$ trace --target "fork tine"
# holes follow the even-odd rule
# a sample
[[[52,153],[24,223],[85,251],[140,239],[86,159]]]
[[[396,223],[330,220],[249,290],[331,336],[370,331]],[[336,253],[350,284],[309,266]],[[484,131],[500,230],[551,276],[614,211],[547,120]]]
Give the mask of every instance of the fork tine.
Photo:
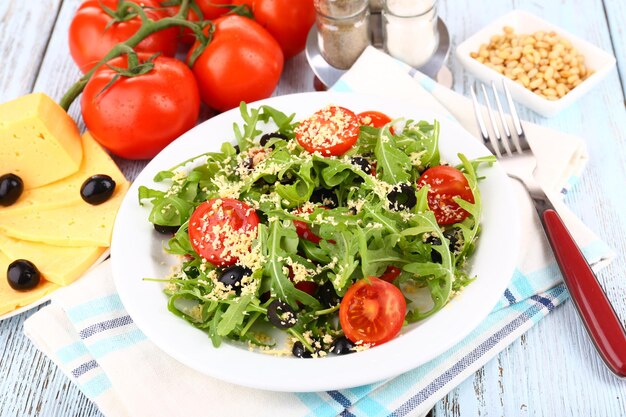
[[[492,106],[485,87],[484,83],[481,83],[481,87],[483,94],[484,99],[487,106],[488,114],[490,119],[491,125],[495,135],[495,141],[493,137],[489,138],[492,140],[492,145],[498,157],[501,157],[500,146],[502,140],[499,128],[493,111]]]
[[[491,142],[488,130],[486,126],[480,106],[478,102],[474,85],[470,85],[470,91],[473,103],[474,110],[476,119],[485,145],[492,153],[495,153]]]
[[[491,86],[495,100],[497,109],[500,117],[501,124],[503,128],[505,136],[502,138],[502,142],[507,153],[510,157],[512,154],[512,137],[500,100],[498,92],[495,85],[495,81],[491,81]],[[521,150],[518,151],[521,153]]]
[[[516,132],[518,140],[514,142],[519,152],[530,149],[530,145],[528,143],[526,139],[524,130],[523,130],[519,116],[509,90],[504,80],[502,80],[503,89],[505,93],[506,98],[509,109]]]

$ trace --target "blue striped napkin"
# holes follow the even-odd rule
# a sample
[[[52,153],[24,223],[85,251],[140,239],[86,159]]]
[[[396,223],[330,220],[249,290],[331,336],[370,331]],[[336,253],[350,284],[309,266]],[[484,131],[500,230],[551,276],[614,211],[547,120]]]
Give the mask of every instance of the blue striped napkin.
[[[51,305],[39,311],[25,322],[24,331],[34,344],[55,362],[64,372],[100,409],[107,417],[136,416],[165,417],[187,415],[300,417],[317,416],[419,416],[425,413],[440,399],[550,312],[568,297],[528,197],[520,187],[519,201],[524,233],[519,264],[508,288],[491,314],[469,336],[437,358],[420,367],[390,380],[340,391],[301,393],[276,393],[235,386],[200,374],[174,361],[154,346],[134,324],[122,305],[113,285],[109,261],[105,261],[73,285],[56,292]],[[465,98],[438,85],[402,64],[373,49],[368,49],[334,88],[340,91],[355,91],[416,100],[421,105],[454,117],[470,131],[474,124],[466,116],[471,113],[471,106]],[[526,123],[528,136],[539,140],[533,144],[540,161],[549,161],[548,170],[541,173],[540,179],[545,187],[556,193],[569,183],[570,178],[580,173],[586,157],[581,139]],[[564,207],[559,210],[595,270],[609,262],[613,255],[610,249]],[[551,143],[540,141],[548,133]]]

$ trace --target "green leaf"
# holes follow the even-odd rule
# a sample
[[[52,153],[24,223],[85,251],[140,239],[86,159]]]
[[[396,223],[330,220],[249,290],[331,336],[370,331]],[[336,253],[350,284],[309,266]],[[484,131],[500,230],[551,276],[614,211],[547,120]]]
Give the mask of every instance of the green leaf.
[[[380,177],[389,184],[407,183],[410,178],[411,162],[409,156],[401,150],[395,146],[391,139],[385,135],[380,135],[374,151],[377,163],[377,172],[380,171]]]
[[[226,336],[232,332],[236,327],[242,324],[245,318],[245,313],[248,306],[252,300],[252,294],[248,294],[232,302],[222,316],[220,321],[216,328],[217,335],[222,336]]]

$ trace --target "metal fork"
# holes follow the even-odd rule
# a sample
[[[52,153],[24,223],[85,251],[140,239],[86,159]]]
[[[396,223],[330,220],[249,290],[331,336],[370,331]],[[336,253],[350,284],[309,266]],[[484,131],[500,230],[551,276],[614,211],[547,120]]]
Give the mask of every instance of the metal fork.
[[[470,87],[476,118],[486,147],[497,156],[498,160],[509,176],[521,182],[532,198],[543,227],[575,306],[591,339],[604,362],[611,371],[620,377],[626,377],[626,333],[592,270],[547,196],[534,177],[537,164],[536,159],[526,137],[513,101],[506,84],[502,82],[515,135],[512,135],[494,81],[491,86],[499,118],[498,122],[485,85],[481,83],[481,87],[494,136],[491,136],[486,126],[481,107],[478,102],[474,86]],[[504,132],[502,136],[500,126]]]

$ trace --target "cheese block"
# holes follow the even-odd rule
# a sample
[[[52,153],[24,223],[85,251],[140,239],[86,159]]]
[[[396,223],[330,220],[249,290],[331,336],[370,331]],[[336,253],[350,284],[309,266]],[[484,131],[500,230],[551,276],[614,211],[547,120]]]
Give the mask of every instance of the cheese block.
[[[49,97],[42,93],[34,93],[0,105],[0,175],[11,173],[19,176],[24,183],[24,189],[35,188],[55,181],[77,172],[80,167],[82,158],[82,148],[78,128],[69,115]]]
[[[59,285],[67,285],[73,282],[85,272],[106,250],[106,248],[94,246],[76,247],[65,247],[49,245],[41,243],[18,240],[0,234],[0,250],[13,261],[17,259],[26,259],[33,263],[39,270],[46,280]]]
[[[118,184],[126,183],[126,179],[115,163],[108,154],[93,138],[89,133],[85,133],[82,137],[83,158],[80,168],[76,173],[48,185],[24,191],[16,203],[5,208],[0,208],[0,211],[9,211],[14,212],[35,209],[39,210],[75,204],[81,202],[80,189],[85,180],[96,174],[107,174]]]
[[[0,232],[10,237],[23,240],[38,242],[61,246],[95,246],[106,247],[110,246],[112,230],[116,215],[122,200],[129,187],[127,181],[117,185],[111,198],[102,204],[94,206],[82,201],[65,206],[40,210],[36,209],[13,212],[0,210]]]
[[[9,286],[6,275],[8,267],[12,260],[0,251],[0,315],[3,315],[16,309],[30,304],[38,300],[59,288],[59,286],[43,279],[37,287],[27,291],[16,291]]]

